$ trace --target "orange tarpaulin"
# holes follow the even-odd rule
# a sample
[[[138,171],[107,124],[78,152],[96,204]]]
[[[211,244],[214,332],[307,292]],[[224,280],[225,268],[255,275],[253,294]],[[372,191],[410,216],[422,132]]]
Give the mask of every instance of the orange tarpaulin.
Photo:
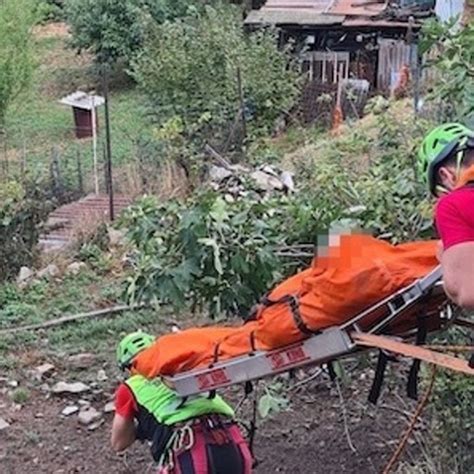
[[[249,353],[252,349],[267,350],[293,343],[306,337],[305,331],[315,331],[342,324],[362,311],[428,273],[437,266],[436,251],[437,241],[418,242],[394,246],[386,242],[364,235],[342,235],[338,244],[328,247],[326,255],[315,258],[311,267],[284,281],[269,294],[266,304],[261,303],[256,314],[256,320],[237,327],[214,327],[190,329],[158,338],[154,345],[141,353],[135,361],[134,370],[146,376],[171,375],[207,365],[217,360],[222,360]],[[293,307],[289,304],[288,296],[293,297]]]

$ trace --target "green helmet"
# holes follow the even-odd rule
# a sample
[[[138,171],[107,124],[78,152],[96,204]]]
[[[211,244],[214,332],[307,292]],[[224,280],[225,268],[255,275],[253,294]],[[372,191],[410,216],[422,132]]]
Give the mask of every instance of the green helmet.
[[[436,194],[436,171],[439,165],[445,160],[453,156],[457,156],[457,167],[459,168],[461,164],[467,147],[474,147],[474,132],[460,123],[449,123],[437,127],[428,134],[423,141],[418,153],[418,160],[419,172],[429,187],[430,192],[434,195]]]
[[[123,369],[127,368],[131,363],[134,357],[143,350],[152,345],[155,339],[152,335],[139,331],[127,335],[119,342],[117,349],[117,359],[119,366]]]

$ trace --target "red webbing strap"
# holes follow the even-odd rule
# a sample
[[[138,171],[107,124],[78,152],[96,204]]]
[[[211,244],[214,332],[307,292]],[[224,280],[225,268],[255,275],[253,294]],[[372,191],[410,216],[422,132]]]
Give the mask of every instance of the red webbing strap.
[[[474,368],[469,367],[468,361],[444,354],[427,349],[419,346],[415,346],[407,343],[396,341],[386,337],[363,333],[352,333],[351,337],[356,344],[361,346],[378,348],[437,365],[463,374],[474,376]]]

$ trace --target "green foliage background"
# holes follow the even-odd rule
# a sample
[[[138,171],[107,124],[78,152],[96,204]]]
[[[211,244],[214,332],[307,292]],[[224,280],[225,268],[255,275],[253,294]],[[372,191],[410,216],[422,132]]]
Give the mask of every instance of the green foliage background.
[[[132,63],[132,74],[143,91],[150,98],[150,107],[159,124],[178,119],[182,122],[184,135],[192,141],[201,139],[215,141],[228,131],[227,127],[233,122],[240,108],[238,80],[238,71],[240,70],[245,109],[251,134],[269,133],[276,119],[292,107],[299,92],[299,79],[287,50],[278,50],[276,32],[263,30],[250,35],[245,34],[242,25],[240,8],[221,5],[215,8],[207,6],[203,13],[190,15],[183,19],[162,24],[153,23],[149,25],[143,49]]]
[[[16,97],[29,86],[35,66],[33,44],[32,29],[37,20],[37,2],[33,0],[3,0],[0,5],[0,135],[5,124],[5,118],[8,108]]]

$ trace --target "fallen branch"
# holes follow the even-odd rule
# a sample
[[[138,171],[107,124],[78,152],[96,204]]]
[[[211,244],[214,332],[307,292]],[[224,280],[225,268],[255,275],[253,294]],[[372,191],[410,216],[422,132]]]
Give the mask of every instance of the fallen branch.
[[[407,443],[409,438],[412,433],[421,414],[428,402],[433,389],[436,376],[436,365],[432,365],[432,374],[429,386],[423,398],[419,403],[415,411],[407,429],[400,441],[400,443],[387,464],[382,474],[389,474],[393,469],[397,463]]]
[[[212,147],[208,144],[206,144],[204,148],[204,151],[210,155],[212,157],[223,167],[229,170],[231,169],[231,164],[220,154]]]
[[[348,445],[352,452],[357,452],[357,450],[353,444],[350,434],[349,428],[348,425],[348,420],[346,407],[341,388],[338,380],[336,378],[335,383],[335,385],[337,390],[340,402],[343,417],[344,429]]]
[[[290,387],[289,387],[288,391],[291,391],[310,382],[318,377],[324,372],[323,369],[319,368],[315,373],[308,377],[296,383]]]
[[[13,334],[20,332],[37,330],[61,325],[70,322],[97,317],[109,316],[130,310],[142,309],[147,305],[142,304],[134,306],[125,305],[121,305],[85,313],[81,313],[74,315],[65,316],[42,323],[35,324],[16,327],[0,330],[0,335]]]

